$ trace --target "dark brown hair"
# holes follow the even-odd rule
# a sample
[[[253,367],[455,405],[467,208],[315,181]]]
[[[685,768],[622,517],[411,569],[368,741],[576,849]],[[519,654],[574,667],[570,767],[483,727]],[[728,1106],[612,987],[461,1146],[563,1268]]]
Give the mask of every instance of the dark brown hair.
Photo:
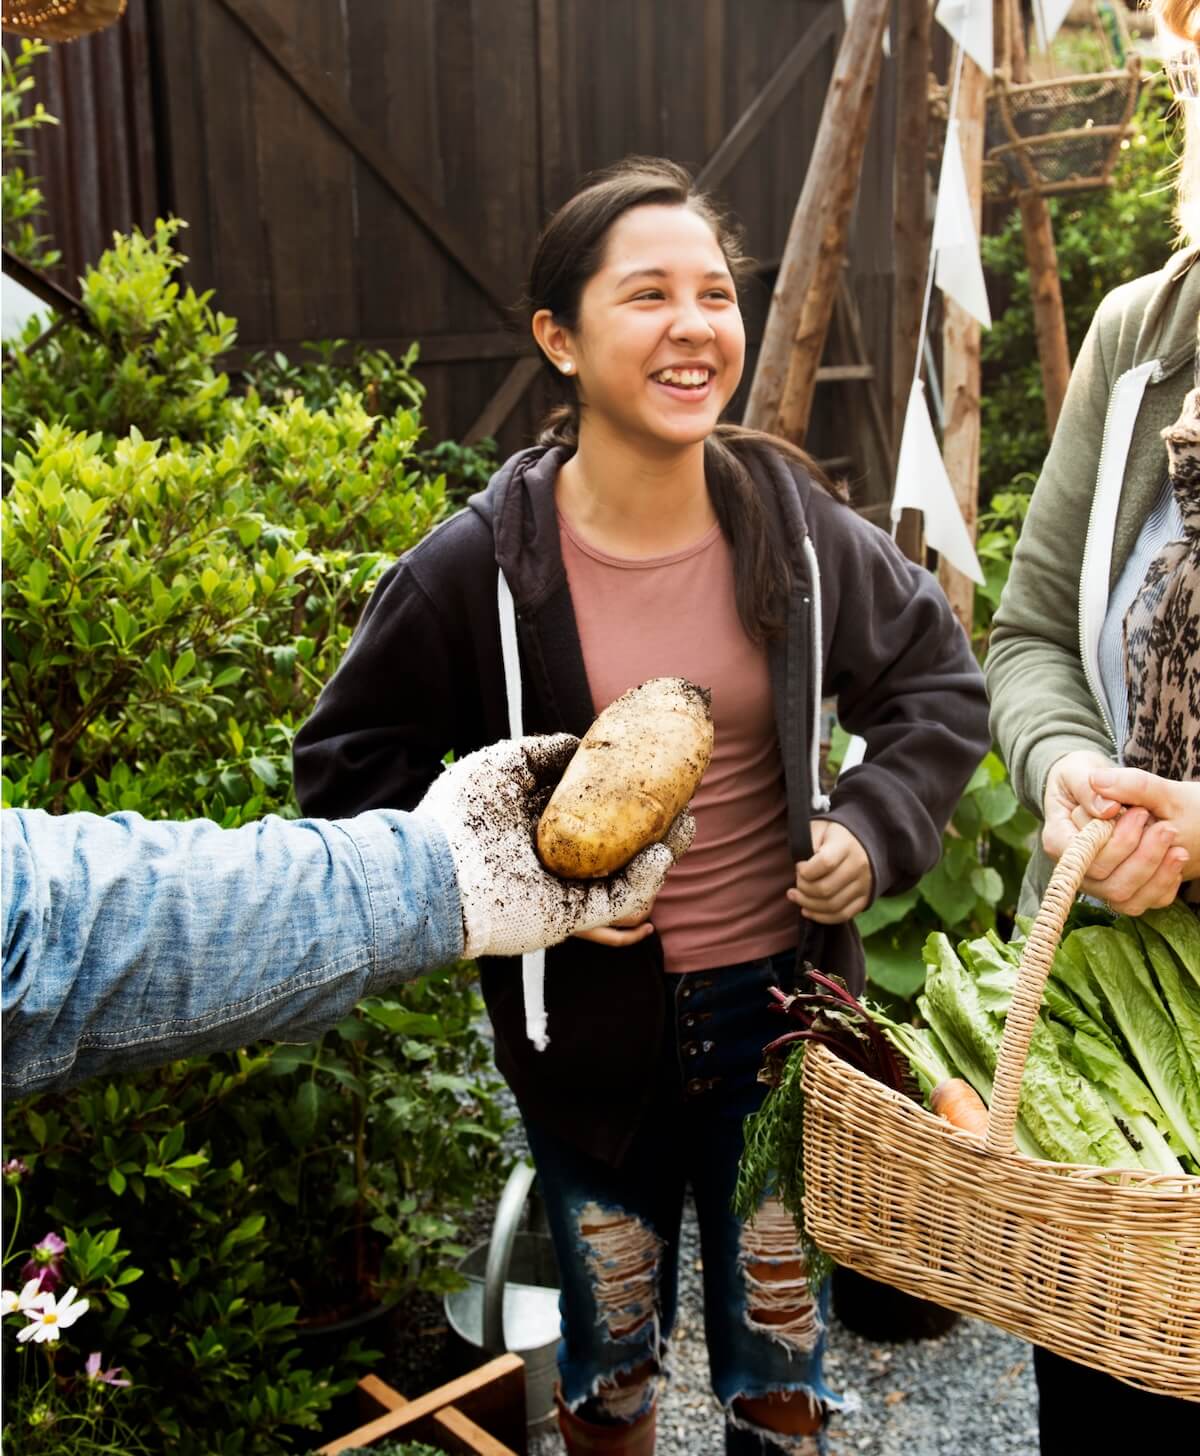
[[[560,325],[577,330],[582,291],[601,266],[610,230],[621,216],[640,205],[686,206],[710,225],[736,284],[740,286],[751,270],[739,228],[708,195],[696,190],[689,172],[674,162],[660,158],[631,157],[589,177],[582,188],[550,218],[537,243],[525,298],[530,315],[546,308]],[[740,621],[752,640],[762,642],[784,631],[791,575],[786,549],[771,509],[763,500],[746,464],[753,453],[769,448],[797,460],[822,486],[837,494],[815,462],[791,443],[760,432],[721,423],[705,442],[705,476],[714,511],[734,554],[735,592]],[[544,358],[555,391],[563,398],[545,421],[538,443],[577,448],[579,435],[579,402],[574,381],[568,381]]]

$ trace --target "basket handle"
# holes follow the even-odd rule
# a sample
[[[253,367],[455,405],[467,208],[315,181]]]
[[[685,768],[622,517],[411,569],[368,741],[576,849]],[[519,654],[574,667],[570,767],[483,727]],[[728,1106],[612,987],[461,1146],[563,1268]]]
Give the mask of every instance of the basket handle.
[[[1017,980],[998,1055],[985,1143],[988,1151],[1009,1153],[1015,1150],[1015,1130],[1022,1077],[1045,986],[1064,927],[1079,888],[1091,864],[1115,831],[1113,820],[1093,820],[1073,837],[1054,869],[1023,950]]]

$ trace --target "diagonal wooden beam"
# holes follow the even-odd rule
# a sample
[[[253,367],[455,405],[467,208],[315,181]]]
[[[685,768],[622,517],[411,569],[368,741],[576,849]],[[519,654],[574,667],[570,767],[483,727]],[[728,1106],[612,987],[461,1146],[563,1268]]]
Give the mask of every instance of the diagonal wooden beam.
[[[523,357],[514,364],[500,386],[463,437],[463,444],[472,444],[483,438],[495,435],[521,400],[529,386],[542,368],[542,357],[540,353],[535,357]]]
[[[5,245],[2,249],[2,273],[59,313],[68,315],[85,326],[92,327],[91,320],[80,299],[54,280],[47,274],[26,263]]]
[[[324,121],[351,148],[473,282],[502,316],[507,317],[514,297],[509,282],[494,272],[490,264],[479,256],[472,239],[445,211],[397,162],[370,127],[360,121],[350,106],[294,41],[289,32],[276,22],[259,0],[219,0],[223,7],[242,27],[281,74],[290,82]]]
[[[749,148],[817,57],[825,44],[835,35],[841,8],[831,4],[824,6],[793,47],[761,92],[745,110],[697,175],[696,184],[702,188],[715,188],[721,183]]]

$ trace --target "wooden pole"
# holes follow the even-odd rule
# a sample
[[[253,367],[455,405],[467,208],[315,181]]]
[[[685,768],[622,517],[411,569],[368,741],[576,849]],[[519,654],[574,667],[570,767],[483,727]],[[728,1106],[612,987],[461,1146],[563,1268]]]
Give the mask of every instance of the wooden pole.
[[[919,337],[930,242],[927,212],[928,84],[931,47],[931,0],[897,0],[897,126],[894,171],[894,209],[893,392],[891,417],[894,459],[898,455],[911,384],[921,341]],[[909,559],[923,563],[922,513],[905,509],[895,539]]]
[[[943,331],[943,385],[946,413],[942,455],[971,541],[976,535],[980,440],[980,352],[981,328],[978,322],[949,296],[945,299]],[[968,55],[963,62],[957,110],[969,199],[979,236],[982,217],[982,174],[988,77]],[[974,582],[942,559],[939,564],[939,579],[958,620],[970,637],[973,620]]]
[[[1021,217],[1024,248],[1028,267],[1037,346],[1042,376],[1047,434],[1053,436],[1069,381],[1071,366],[1053,228],[1046,200],[1039,192],[1028,190],[1018,192],[1017,202]],[[1007,38],[1011,47],[1012,80],[1018,84],[1028,80],[1028,64],[1023,26],[1014,1],[1007,14]]]
[[[856,196],[882,54],[882,36],[892,0],[856,0],[838,53],[810,162],[788,234],[744,419],[751,427],[777,431],[800,443],[805,435],[821,355],[830,320],[847,239],[850,216]]]

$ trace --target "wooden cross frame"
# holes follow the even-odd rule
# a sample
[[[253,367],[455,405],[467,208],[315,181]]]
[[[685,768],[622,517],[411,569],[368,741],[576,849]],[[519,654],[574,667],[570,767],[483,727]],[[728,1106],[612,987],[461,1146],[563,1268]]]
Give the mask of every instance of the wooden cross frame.
[[[358,1393],[368,1418],[355,1429],[319,1448],[320,1456],[335,1456],[349,1449],[369,1446],[385,1437],[426,1442],[459,1456],[523,1456],[526,1449],[524,1365],[519,1356],[510,1353],[499,1357],[473,1371],[411,1401],[372,1374],[358,1380]]]

